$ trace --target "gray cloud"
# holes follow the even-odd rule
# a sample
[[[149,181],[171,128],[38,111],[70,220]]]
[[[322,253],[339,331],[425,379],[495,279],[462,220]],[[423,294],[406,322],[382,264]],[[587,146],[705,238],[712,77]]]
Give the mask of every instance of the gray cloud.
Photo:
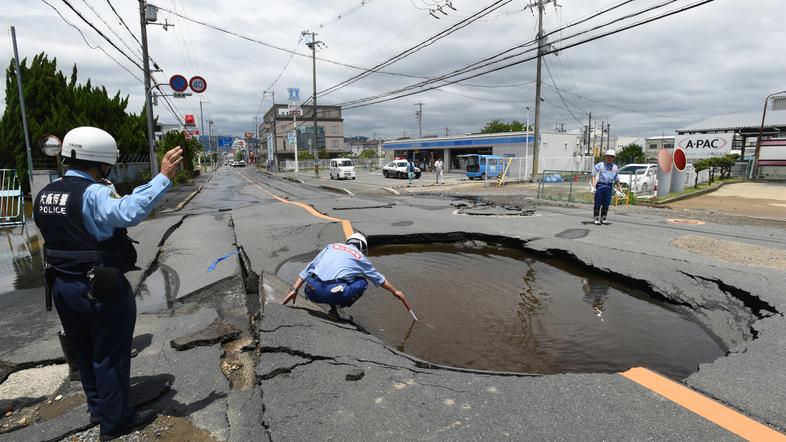
[[[555,82],[572,112],[582,123],[590,110],[595,118],[609,120],[615,133],[638,136],[666,133],[706,116],[744,110],[757,111],[765,94],[786,86],[786,62],[781,53],[786,31],[780,22],[783,0],[762,0],[742,11],[739,2],[719,0],[695,10],[546,57],[553,79],[544,68],[543,127],[552,129],[557,122],[572,130],[579,126],[552,86]],[[260,106],[261,93],[281,71],[289,55],[180,20],[162,11],[158,16],[175,24],[167,33],[157,26],[149,28],[151,55],[166,71],[156,76],[162,82],[174,73],[203,75],[209,83],[206,95],[173,101],[180,113],[199,113],[199,99],[204,100],[205,118],[214,120],[219,133],[239,134],[251,128]],[[345,112],[345,133],[355,135],[378,135],[393,137],[416,134],[415,102],[424,101],[424,133],[443,133],[446,127],[452,134],[476,131],[492,118],[525,120],[525,106],[534,107],[534,85],[505,88],[483,88],[455,85],[436,91]],[[319,39],[328,44],[319,56],[368,68],[446,27],[491,1],[453,0],[459,11],[437,21],[414,7],[409,0],[374,0],[354,13],[320,30]],[[139,83],[99,51],[88,48],[78,34],[41,1],[6,0],[0,22],[16,25],[21,55],[31,57],[42,50],[55,57],[66,72],[76,62],[82,79],[131,96],[129,109],[137,113],[143,104],[143,89]],[[305,44],[295,46],[304,27],[329,22],[333,16],[358,4],[360,0],[265,2],[250,1],[214,2],[203,0],[155,0],[157,4],[246,35],[306,53]],[[455,69],[535,37],[535,19],[529,11],[521,12],[522,2],[514,2],[492,15],[389,67],[390,71],[432,76]],[[377,74],[319,100],[323,104],[333,104],[377,94],[410,84],[416,80]],[[545,29],[553,29],[614,3],[610,0],[564,0],[559,12],[547,7]],[[311,95],[311,60],[296,55],[275,88],[278,103],[285,102],[287,86],[299,86],[303,97]],[[535,63],[530,62],[468,81],[474,84],[503,86],[534,80]],[[340,82],[357,71],[319,61],[318,90]],[[140,73],[58,1],[52,2],[62,13],[133,72]],[[136,34],[139,28],[136,2],[112,2]],[[130,45],[134,43],[103,1],[88,0]],[[81,1],[72,3],[111,38],[116,39]],[[640,0],[622,10],[629,11],[656,4],[656,0]],[[11,60],[11,45],[0,45],[0,60]],[[156,108],[163,122],[175,121],[163,106]],[[270,98],[266,98],[262,112],[270,106]]]

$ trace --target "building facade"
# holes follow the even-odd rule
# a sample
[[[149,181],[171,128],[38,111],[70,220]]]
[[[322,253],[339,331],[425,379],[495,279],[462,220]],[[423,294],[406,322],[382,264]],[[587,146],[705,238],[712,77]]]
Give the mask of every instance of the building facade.
[[[317,146],[314,150],[313,141],[314,126],[313,124],[314,106],[302,106],[302,114],[296,117],[290,116],[287,104],[274,104],[265,114],[259,127],[260,139],[260,155],[267,160],[267,153],[272,151],[273,161],[294,160],[296,143],[298,152],[328,152],[332,153],[344,152],[344,131],[341,106],[317,106],[316,112],[317,118]],[[296,128],[296,136],[289,136],[293,132]]]
[[[465,170],[465,163],[461,155],[484,154],[531,159],[534,148],[534,134],[523,132],[504,132],[506,133],[482,134],[399,140],[384,142],[383,149],[389,158],[406,158],[416,163],[419,167],[423,165],[428,169],[437,159],[441,159],[450,171],[460,172]],[[548,170],[585,170],[592,162],[592,157],[585,155],[581,142],[581,135],[558,132],[543,132],[541,136],[541,144],[539,154],[539,171]]]

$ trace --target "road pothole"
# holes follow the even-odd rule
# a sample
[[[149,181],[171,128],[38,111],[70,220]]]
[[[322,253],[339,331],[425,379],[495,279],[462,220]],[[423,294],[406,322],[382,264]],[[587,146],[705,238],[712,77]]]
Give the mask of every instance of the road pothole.
[[[414,322],[402,305],[382,289],[370,289],[348,312],[359,325],[399,350],[433,363],[475,369],[532,373],[617,372],[636,366],[645,366],[675,378],[685,378],[703,363],[711,362],[726,353],[726,348],[687,309],[655,299],[650,295],[588,271],[578,270],[569,263],[553,259],[540,259],[518,248],[487,244],[480,240],[444,244],[403,244],[372,247],[370,254],[376,268],[407,295],[420,321]],[[303,255],[282,265],[277,274],[290,282],[312,257]]]

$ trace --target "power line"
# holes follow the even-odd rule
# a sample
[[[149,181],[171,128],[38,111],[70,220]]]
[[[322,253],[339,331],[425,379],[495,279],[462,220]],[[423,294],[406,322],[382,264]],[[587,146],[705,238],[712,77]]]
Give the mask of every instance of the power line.
[[[457,74],[440,76],[424,82],[389,92],[383,95],[350,101],[341,105],[348,109],[386,102],[424,92],[505,69],[517,65],[533,60],[538,56],[532,56],[519,60],[513,61],[504,65],[462,78],[448,81],[447,78],[456,76],[507,60],[521,54],[516,54],[485,65],[466,70]],[[542,50],[542,55],[554,53],[590,42],[653,22],[679,13],[684,12],[715,1],[716,0],[700,0],[686,6],[627,25],[566,45],[559,49],[547,47]],[[407,93],[401,93],[428,85],[438,81],[445,83]],[[567,40],[590,31],[581,31],[562,40]],[[605,24],[595,28],[605,27],[609,24]],[[647,9],[652,10],[663,5]],[[393,95],[398,95],[392,98],[385,98]],[[664,4],[671,3],[676,0],[672,0]],[[618,22],[619,18],[611,22]],[[524,53],[533,51],[529,50]]]
[[[290,50],[283,47],[260,40],[255,38],[240,34],[230,30],[196,19],[175,12],[169,9],[157,6],[157,8],[186,20],[238,38],[276,50],[311,59],[311,54],[306,54]],[[365,71],[369,69],[320,57],[316,57],[317,60],[332,64],[346,67],[357,70]],[[414,75],[387,71],[377,71],[383,74],[418,79],[423,79],[428,77]]]
[[[557,86],[553,76],[552,75],[548,63],[544,57],[543,61],[550,79],[551,80],[555,90],[556,90],[560,99],[568,112],[579,125],[582,125],[582,121],[577,117],[575,115],[572,111],[562,95],[561,91]]]
[[[78,31],[87,46],[93,50],[97,49],[101,50],[104,54],[120,67],[130,74],[134,78],[138,81],[143,84],[143,81],[138,77],[131,71],[108,53],[104,48],[99,45],[92,45],[88,40],[80,28],[75,25],[65,18],[60,12],[60,11],[47,1],[45,0],[40,0],[54,10],[60,17],[64,22],[72,27]]]
[[[323,29],[337,22],[358,11],[367,5],[373,2],[375,0],[361,0],[359,4],[340,12],[329,20],[324,23],[321,23],[317,25],[308,27],[305,31],[309,32],[315,28]]]
[[[136,51],[128,45],[122,37],[117,33],[113,27],[109,25],[93,6],[86,0],[81,0],[94,14],[120,41],[135,57],[141,61],[141,53],[138,48]],[[139,53],[139,57],[137,57],[137,53]]]
[[[511,2],[513,0],[496,0],[495,2],[485,7],[471,16],[466,18],[417,44],[395,55],[371,68],[348,79],[334,85],[320,92],[319,95],[327,95],[347,86],[353,83],[409,56],[429,46],[459,30],[464,28],[478,19]]]
[[[68,0],[62,0],[80,19],[86,23],[105,40],[133,64],[141,70],[143,70],[141,66],[133,59],[119,48],[119,47],[94,25],[83,16],[79,11],[74,8]]]
[[[141,43],[134,33],[132,32],[124,20],[119,14],[111,2],[111,0],[106,0],[107,3],[115,15],[128,32],[140,46],[141,48]]]

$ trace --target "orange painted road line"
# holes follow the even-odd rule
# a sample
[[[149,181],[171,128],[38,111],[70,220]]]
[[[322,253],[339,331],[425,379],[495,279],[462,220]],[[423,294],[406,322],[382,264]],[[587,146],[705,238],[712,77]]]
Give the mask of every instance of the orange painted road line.
[[[349,220],[342,219],[331,217],[320,212],[313,208],[313,207],[301,202],[292,201],[279,197],[244,175],[240,174],[246,180],[271,196],[275,199],[282,203],[295,205],[302,208],[315,217],[333,222],[337,222],[341,224],[343,232],[346,238],[348,238],[355,232]]]
[[[751,441],[786,441],[785,435],[738,412],[685,386],[659,374],[645,368],[638,367],[619,374],[632,381],[660,395],[710,421],[732,433]]]

